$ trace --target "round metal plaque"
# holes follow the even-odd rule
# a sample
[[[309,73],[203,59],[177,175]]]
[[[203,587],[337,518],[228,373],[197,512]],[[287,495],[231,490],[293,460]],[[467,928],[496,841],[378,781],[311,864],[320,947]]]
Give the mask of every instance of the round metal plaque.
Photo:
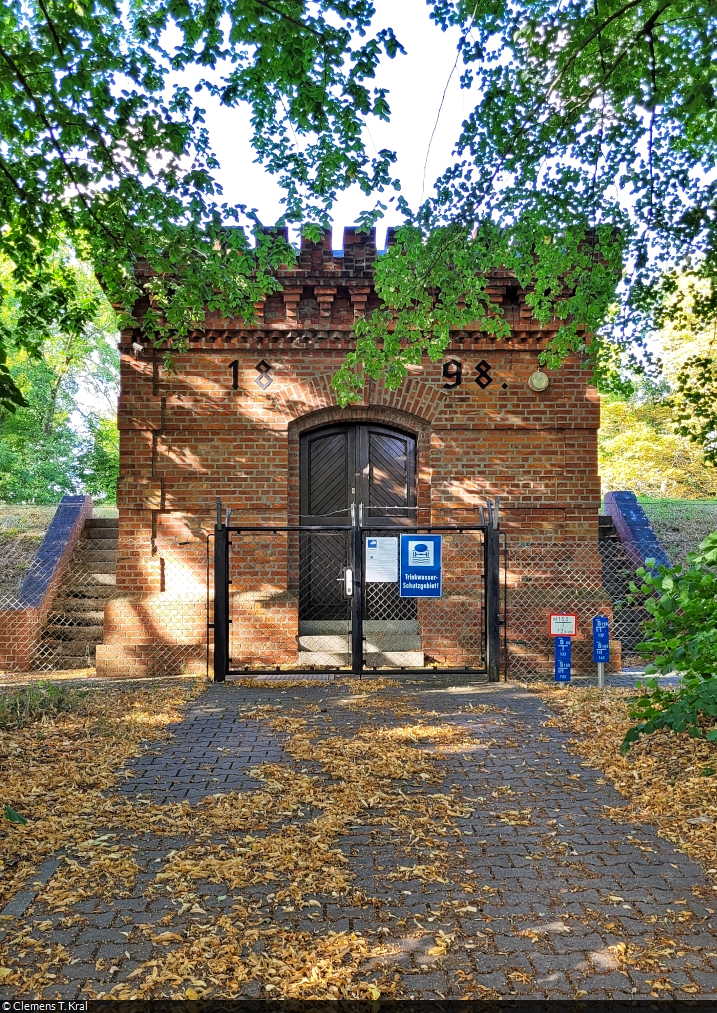
[[[543,391],[549,386],[549,377],[543,372],[539,370],[536,371],[529,377],[528,384],[531,389],[535,391]]]

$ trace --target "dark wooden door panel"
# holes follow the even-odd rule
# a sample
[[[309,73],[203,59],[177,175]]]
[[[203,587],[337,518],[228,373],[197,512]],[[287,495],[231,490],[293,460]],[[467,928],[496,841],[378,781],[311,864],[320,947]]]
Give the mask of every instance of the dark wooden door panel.
[[[384,518],[388,521],[411,517],[413,512],[410,508],[415,507],[414,477],[415,441],[408,435],[387,432],[369,428],[361,442],[364,455],[362,472],[367,478],[364,495],[368,516],[372,518]]]
[[[362,506],[364,523],[379,528],[393,528],[412,523],[415,519],[415,439],[408,434],[377,425],[348,423],[329,427],[302,435],[300,450],[300,482],[301,524],[351,524],[351,505]],[[300,619],[332,619],[346,616],[347,603],[338,580],[348,561],[349,539],[342,534],[305,534],[301,540]],[[364,585],[366,618],[393,619],[414,618],[416,608],[414,599],[400,599],[397,584]]]
[[[306,434],[301,441],[300,463],[301,503],[302,523],[349,523],[352,485],[355,469],[355,440],[353,431],[345,427],[333,427],[329,430]]]

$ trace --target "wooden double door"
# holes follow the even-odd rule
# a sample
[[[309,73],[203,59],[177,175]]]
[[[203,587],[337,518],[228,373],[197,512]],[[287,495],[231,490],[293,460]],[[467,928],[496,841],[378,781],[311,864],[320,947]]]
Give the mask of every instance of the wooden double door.
[[[386,530],[415,525],[416,518],[416,444],[414,436],[403,431],[370,423],[349,423],[329,426],[302,434],[300,449],[300,524],[305,525],[351,525],[354,518],[368,531],[387,535]],[[302,535],[300,554],[300,620],[334,620],[349,616],[344,575],[347,567],[355,568],[358,562],[351,559],[351,539],[348,533],[328,531]],[[364,618],[384,620],[413,619],[416,613],[415,600],[399,598],[397,584],[364,584],[363,603]]]

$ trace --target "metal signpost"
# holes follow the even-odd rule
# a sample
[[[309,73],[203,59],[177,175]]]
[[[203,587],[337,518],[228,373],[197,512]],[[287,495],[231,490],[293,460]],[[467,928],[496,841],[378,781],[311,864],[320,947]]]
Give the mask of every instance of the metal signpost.
[[[554,677],[556,682],[569,682],[571,675],[571,637],[567,636],[555,637],[554,645],[555,649],[555,662]]]
[[[554,677],[556,682],[569,683],[571,676],[571,638],[577,635],[577,618],[576,614],[552,613],[549,618],[549,633],[554,639]]]
[[[439,598],[442,594],[442,535],[430,535],[402,534],[400,553],[400,597],[423,598]]]
[[[603,689],[605,684],[604,677],[604,669],[605,663],[610,661],[609,642],[609,618],[606,616],[594,616],[593,621],[593,661],[597,664],[598,676],[598,688]]]

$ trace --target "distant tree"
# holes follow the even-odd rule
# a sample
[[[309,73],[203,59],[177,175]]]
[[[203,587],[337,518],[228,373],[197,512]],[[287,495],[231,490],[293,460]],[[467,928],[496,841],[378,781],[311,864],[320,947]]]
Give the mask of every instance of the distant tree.
[[[93,417],[87,420],[90,439],[89,444],[77,458],[78,476],[82,489],[96,499],[112,504],[116,503],[116,487],[119,474],[119,434],[115,419]]]
[[[0,407],[0,501],[11,503],[52,504],[68,493],[85,492],[114,503],[118,456],[115,404],[118,384],[118,358],[113,314],[90,271],[82,264],[63,262],[57,266],[58,276],[66,273],[77,312],[62,318],[43,339],[39,333],[19,335],[18,325],[27,318],[11,294],[0,307],[0,315],[9,351],[5,366],[22,399],[22,406]],[[83,415],[78,402],[91,404]],[[0,275],[9,268],[0,263]]]
[[[599,468],[604,492],[627,489],[639,495],[652,497],[705,498],[717,497],[717,469],[705,468],[701,448],[676,431],[669,399],[641,399],[634,396],[627,399],[604,395],[601,404],[601,426],[598,437]]]

